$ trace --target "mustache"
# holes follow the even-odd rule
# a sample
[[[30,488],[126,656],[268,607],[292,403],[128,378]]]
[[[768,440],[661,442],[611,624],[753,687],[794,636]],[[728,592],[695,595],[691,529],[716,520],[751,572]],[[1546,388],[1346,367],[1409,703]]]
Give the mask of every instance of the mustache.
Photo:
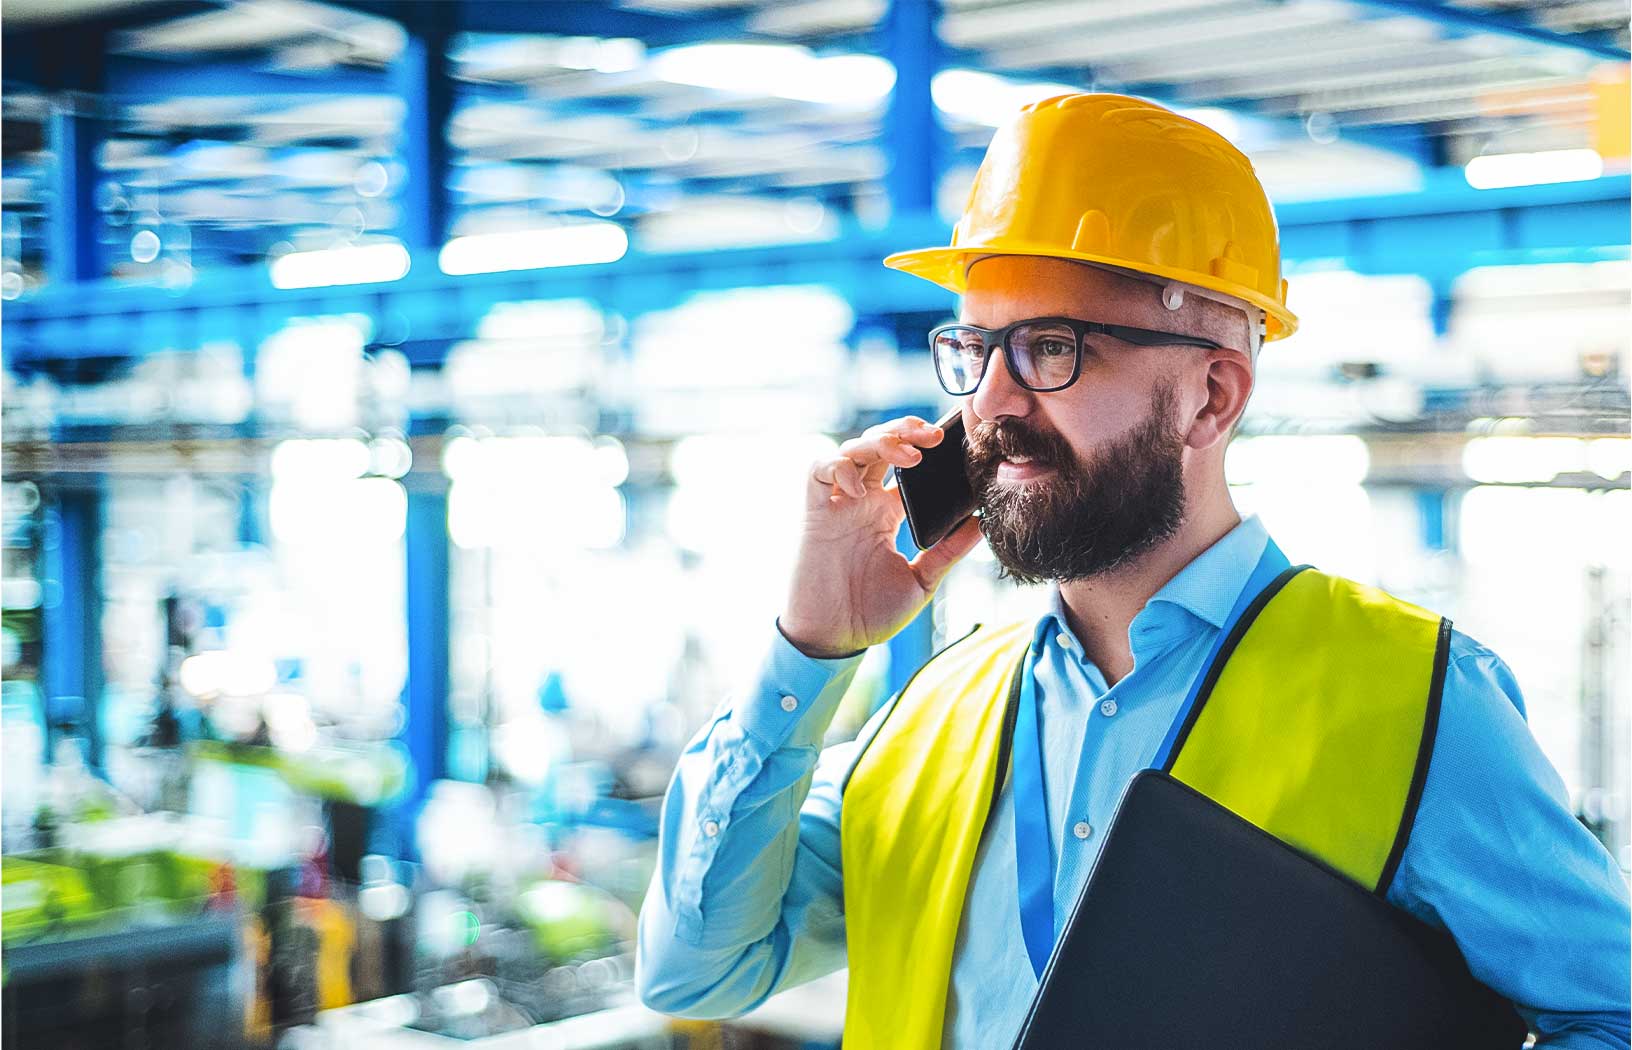
[[[1028,457],[1043,467],[1073,463],[1073,451],[1061,436],[1055,433],[1043,433],[1017,421],[983,421],[967,432],[965,441],[968,470],[971,478],[981,478],[992,474],[1003,459],[1016,456]]]

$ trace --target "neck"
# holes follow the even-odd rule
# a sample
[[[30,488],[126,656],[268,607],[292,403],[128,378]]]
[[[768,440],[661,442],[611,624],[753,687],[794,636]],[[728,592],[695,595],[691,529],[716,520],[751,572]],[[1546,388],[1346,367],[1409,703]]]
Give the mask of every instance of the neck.
[[[1156,592],[1188,564],[1238,525],[1242,521],[1225,489],[1187,513],[1184,523],[1173,536],[1128,565],[1094,577],[1059,584],[1069,626],[1084,646],[1086,656],[1098,666],[1109,684],[1114,684],[1132,671],[1134,663],[1128,639],[1130,623]]]

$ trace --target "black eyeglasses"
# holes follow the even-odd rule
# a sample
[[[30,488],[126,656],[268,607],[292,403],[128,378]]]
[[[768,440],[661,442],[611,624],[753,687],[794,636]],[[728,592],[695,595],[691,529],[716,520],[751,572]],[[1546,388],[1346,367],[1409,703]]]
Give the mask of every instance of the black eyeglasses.
[[[1081,371],[1084,336],[1098,333],[1140,346],[1183,345],[1222,349],[1222,345],[1202,337],[1061,317],[1044,317],[1019,321],[996,330],[958,323],[939,326],[928,334],[938,379],[945,390],[956,397],[972,394],[981,380],[991,348],[995,347],[1006,356],[1009,372],[1022,388],[1041,393],[1064,389],[1076,381]]]

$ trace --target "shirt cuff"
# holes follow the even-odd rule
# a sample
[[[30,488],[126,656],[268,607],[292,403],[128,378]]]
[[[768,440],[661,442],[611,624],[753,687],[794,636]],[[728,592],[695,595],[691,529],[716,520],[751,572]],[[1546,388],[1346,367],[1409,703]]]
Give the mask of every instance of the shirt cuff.
[[[786,638],[778,625],[752,692],[733,714],[743,732],[772,747],[819,747],[828,727],[863,658],[865,649],[838,658],[818,658],[805,655]]]

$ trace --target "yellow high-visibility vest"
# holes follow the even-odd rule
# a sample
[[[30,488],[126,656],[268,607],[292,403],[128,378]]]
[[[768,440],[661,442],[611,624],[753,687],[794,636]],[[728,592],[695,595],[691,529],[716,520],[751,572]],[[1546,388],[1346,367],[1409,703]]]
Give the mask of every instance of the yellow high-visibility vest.
[[[1449,641],[1449,622],[1371,587],[1304,568],[1238,623],[1215,661],[1170,755],[1168,772],[1256,825],[1381,895],[1387,890],[1409,835],[1433,742]],[[1033,623],[977,629],[938,653],[910,679],[844,785],[841,832],[849,985],[844,1041],[845,1050],[936,1050],[941,1044],[953,952],[974,858],[1007,758],[1007,725]]]

